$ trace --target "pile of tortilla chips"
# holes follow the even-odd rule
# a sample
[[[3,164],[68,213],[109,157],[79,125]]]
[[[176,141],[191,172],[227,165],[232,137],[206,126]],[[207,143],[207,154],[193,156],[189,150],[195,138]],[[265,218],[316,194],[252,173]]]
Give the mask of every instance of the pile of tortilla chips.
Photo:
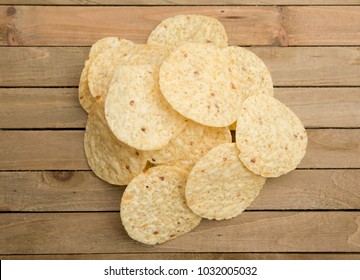
[[[261,191],[267,177],[277,177],[296,168],[306,153],[307,135],[301,122],[292,111],[273,97],[273,85],[270,73],[263,61],[249,50],[235,46],[228,46],[228,39],[223,25],[214,18],[198,15],[179,15],[163,21],[152,31],[146,44],[136,44],[128,40],[111,37],[101,39],[92,46],[81,75],[79,86],[79,99],[82,106],[88,113],[84,144],[88,164],[97,176],[113,185],[127,185],[120,206],[121,220],[130,237],[140,242],[153,245],[173,239],[194,229],[203,218],[220,220],[232,218],[240,214],[251,204]],[[233,141],[229,127],[236,127],[236,141]]]

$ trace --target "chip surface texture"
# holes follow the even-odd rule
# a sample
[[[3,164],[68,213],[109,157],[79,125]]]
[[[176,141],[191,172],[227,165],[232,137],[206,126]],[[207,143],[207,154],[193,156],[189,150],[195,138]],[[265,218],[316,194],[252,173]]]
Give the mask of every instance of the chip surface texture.
[[[218,48],[211,44],[188,43],[183,45],[170,54],[164,61],[160,69],[160,83],[161,91],[167,100],[175,110],[187,118],[204,125],[215,127],[224,127],[230,125],[237,119],[241,104],[242,98],[233,87],[231,73],[229,69],[229,61],[226,55]]]
[[[233,218],[245,210],[259,194],[265,182],[265,178],[257,175],[250,171],[243,165],[238,157],[238,150],[235,143],[226,143],[218,146],[214,148],[198,161],[190,173],[186,185],[186,196],[187,204],[194,213],[204,218],[220,220]]]
[[[186,124],[185,119],[170,106],[160,92],[158,82],[158,74],[155,68],[150,65],[126,65],[117,67],[114,74],[105,103],[105,116],[111,130],[118,139],[135,148],[142,150],[152,150],[159,149],[167,145],[172,137],[178,129]]]
[[[84,149],[88,164],[94,173],[103,180],[111,184],[122,185],[128,184],[132,178],[143,171],[147,162],[146,158],[141,151],[134,149],[118,140],[111,132],[106,122],[104,114],[104,104],[102,100],[98,100],[93,106],[88,116],[84,140]]]
[[[259,94],[250,97],[244,101],[239,118],[237,122],[236,135],[236,144],[240,151],[239,156],[244,165],[253,172],[264,177],[276,177],[289,172],[296,168],[306,153],[307,141],[307,135],[304,126],[296,115],[282,103],[276,99],[267,95]]]
[[[197,43],[211,43],[221,48],[227,47],[228,43],[228,40],[226,32],[222,24],[217,20],[210,17],[199,15],[176,15],[178,16],[171,17],[164,20],[152,31],[148,39],[147,43],[168,46],[172,50],[186,42]]]
[[[173,239],[190,231],[196,227],[201,221],[201,217],[197,216],[188,208],[185,198],[185,186],[188,173],[175,167],[165,166],[160,166],[151,168],[133,179],[126,188],[121,201],[120,210],[121,219],[125,229],[131,238],[145,244],[154,245]]]
[[[170,141],[163,149],[148,152],[148,160],[153,164],[157,165],[162,164],[176,166],[190,171],[196,162],[211,149],[220,144],[227,143],[231,143],[232,139],[230,131],[227,127],[219,128],[207,127],[188,120],[185,127],[174,137]]]
[[[239,92],[242,97],[243,101],[250,96],[257,94],[265,94],[273,96],[273,84],[270,72],[267,67],[264,63],[260,58],[250,51],[244,48],[235,46],[231,46],[222,50],[226,54],[230,61],[230,66],[232,77],[232,81],[234,86]]]

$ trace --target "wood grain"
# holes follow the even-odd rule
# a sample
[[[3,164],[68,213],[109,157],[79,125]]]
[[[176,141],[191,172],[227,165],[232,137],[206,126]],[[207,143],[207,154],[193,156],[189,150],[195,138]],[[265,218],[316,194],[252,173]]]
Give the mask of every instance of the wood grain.
[[[23,128],[85,128],[87,115],[80,105],[77,96],[77,88],[0,88],[0,128],[14,128],[18,129]],[[360,88],[275,88],[275,97],[282,101],[292,110],[297,114],[307,128],[328,127],[360,127]]]
[[[84,128],[86,123],[87,115],[80,105],[78,98],[77,88],[0,88],[0,128]]]
[[[251,50],[264,60],[271,72],[275,86],[360,86],[360,47],[310,47],[292,48],[270,47],[252,47]],[[0,86],[12,87],[17,86],[77,86],[84,61],[87,56],[89,48],[85,47],[31,47],[27,48],[19,47],[4,47],[0,49]]]
[[[329,211],[325,212],[284,212],[246,212],[234,219],[218,221],[203,220],[195,230],[176,239],[157,246],[150,246],[138,243],[128,237],[120,221],[119,213],[51,213],[1,214],[0,225],[0,254],[67,254],[90,253],[163,252],[284,252],[360,252],[360,212]]]
[[[83,131],[0,131],[0,153],[2,156],[0,159],[0,170],[89,170],[85,157],[83,149]],[[302,168],[360,168],[360,130],[356,129],[308,129],[309,142],[306,155],[298,167]]]
[[[0,45],[14,45],[37,46],[41,45],[68,46],[90,45],[99,38],[115,35],[123,37],[140,43],[145,42],[149,34],[159,22],[166,18],[180,14],[201,14],[216,18],[223,23],[228,34],[230,44],[245,45],[276,45],[287,46],[320,45],[360,45],[360,7],[356,6],[350,7],[343,6],[339,7],[313,6],[300,7],[292,6],[273,7],[255,6],[235,6],[231,7],[223,6],[208,6],[144,7],[135,6],[131,7],[110,7],[20,6],[16,7],[0,6],[1,24]]]
[[[186,259],[195,260],[360,260],[360,253],[124,253],[122,254],[64,254],[42,255],[0,255],[0,260],[188,260]]]
[[[86,161],[83,149],[83,141],[84,131],[0,131],[0,151],[1,157],[0,162],[0,170],[51,170],[55,169],[72,170],[88,170],[89,168]]]
[[[15,5],[78,5],[76,6],[87,5],[93,6],[100,5],[140,5],[144,6],[161,5],[169,6],[176,5],[234,5],[238,6],[245,5],[360,5],[360,0],[240,0],[242,1],[236,0],[181,0],[80,0],[82,1],[76,0],[3,0],[0,4]]]
[[[111,185],[98,178],[90,171],[74,171],[44,172],[0,172],[0,211],[34,211],[38,212],[45,211],[118,211],[120,200],[125,187]],[[353,209],[360,210],[360,170],[296,170],[277,179],[268,179],[261,193],[248,210],[286,210]]]

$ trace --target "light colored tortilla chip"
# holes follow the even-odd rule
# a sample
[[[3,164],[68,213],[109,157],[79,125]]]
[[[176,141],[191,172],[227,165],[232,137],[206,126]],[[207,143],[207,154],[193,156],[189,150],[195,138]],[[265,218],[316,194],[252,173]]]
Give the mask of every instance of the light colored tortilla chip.
[[[117,185],[126,185],[137,175],[142,172],[145,167],[147,162],[146,158],[141,151],[138,151],[119,141],[111,132],[106,122],[104,115],[104,102],[101,100],[95,102],[88,116],[84,140],[84,147],[85,153],[89,166],[96,175],[103,180],[109,183]]]
[[[181,126],[185,126],[185,119],[174,110],[170,106],[160,92],[158,82],[158,73],[154,67],[150,65],[124,65],[116,68],[105,103],[105,116],[111,130],[118,139],[131,146],[137,149],[144,150],[152,150],[159,149],[168,144],[171,139]]]
[[[150,64],[154,66],[159,67],[165,58],[168,56],[169,52],[167,47],[149,45],[145,44],[127,44],[106,51],[98,56],[94,61],[89,69],[89,73],[88,76],[90,92],[94,97],[98,96],[105,97],[108,91],[110,82],[112,79],[115,67],[121,65],[141,65]]]
[[[242,108],[241,113],[237,122],[236,137],[237,146],[240,151],[239,156],[244,165],[253,172],[264,177],[277,177],[283,174],[287,173],[296,168],[306,153],[307,141],[307,135],[304,127],[299,118],[288,108],[281,102],[270,96],[262,94],[258,94],[250,97],[244,101]]]
[[[150,169],[134,178],[126,188],[121,201],[120,212],[122,222],[127,232],[131,238],[145,244],[154,245],[168,241],[184,234],[192,230],[200,223],[201,219],[190,210],[186,204],[185,197],[185,187],[187,176],[186,172],[175,167],[162,166],[150,168]]]
[[[165,165],[176,166],[184,169],[190,171],[197,161],[210,150],[220,144],[225,143],[230,143],[232,140],[231,134],[228,128],[217,128],[207,127],[188,120],[186,125],[182,131],[178,135],[171,139],[168,145],[159,150],[147,152],[148,160],[152,163],[157,165],[161,164]]]
[[[91,94],[88,85],[87,77],[88,75],[88,71],[90,63],[89,60],[85,60],[85,65],[82,71],[79,84],[78,92],[78,96],[80,104],[88,114],[92,106],[95,102],[96,100]]]
[[[186,42],[197,43],[211,43],[221,48],[228,47],[228,40],[226,32],[223,25],[217,20],[210,17],[199,15],[177,15],[177,16],[165,19],[151,32],[147,42],[149,44],[169,46],[168,47],[172,50]]]
[[[238,93],[233,87],[228,58],[219,48],[211,44],[200,44],[188,43],[183,45],[170,54],[164,61],[160,69],[160,84],[161,90],[166,99],[174,109],[187,118],[204,125],[215,127],[224,127],[229,125],[236,121],[239,112],[242,99]]]
[[[232,81],[234,86],[241,96],[243,101],[250,96],[257,94],[266,94],[272,96],[274,95],[273,88],[273,84],[270,72],[268,68],[260,58],[250,51],[244,48],[239,47],[235,46],[231,46],[222,50],[227,55],[230,60],[230,67],[232,75]],[[236,122],[229,127],[230,130],[236,130]]]
[[[265,178],[257,175],[248,170],[241,162],[238,156],[238,150],[235,143],[227,143],[215,147],[199,160],[191,171],[188,178],[185,191],[187,203],[190,209],[196,214],[204,218],[217,220],[228,219],[235,217],[241,213],[253,202],[260,192],[265,182]]]
[[[230,67],[232,76],[232,80],[234,85],[239,92],[239,94],[243,97],[243,101],[250,96],[257,94],[264,94],[268,95],[273,96],[273,84],[270,72],[268,68],[260,58],[250,51],[244,48],[235,46],[231,46],[222,50],[228,57],[230,61]]]
[[[99,40],[94,44],[92,46],[89,52],[89,58],[92,62],[99,54],[103,53],[109,49],[133,45],[134,43],[130,41],[125,39],[121,39],[117,37],[106,37]]]
[[[85,64],[81,74],[78,91],[78,97],[81,105],[88,114],[91,108],[96,99],[91,95],[90,89],[88,83],[88,74],[90,66],[97,56],[109,49],[122,46],[129,46],[134,44],[130,41],[126,40],[122,40],[116,37],[106,37],[101,39],[94,44],[92,46],[90,50],[88,59],[85,62]]]

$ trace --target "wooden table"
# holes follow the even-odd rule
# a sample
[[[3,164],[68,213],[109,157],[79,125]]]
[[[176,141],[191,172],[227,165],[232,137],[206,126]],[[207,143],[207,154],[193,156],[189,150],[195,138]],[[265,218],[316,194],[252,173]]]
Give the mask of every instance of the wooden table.
[[[263,1],[251,0],[237,1],[173,0],[131,1],[99,0],[91,1],[61,0],[2,0],[0,8],[0,259],[269,259],[360,259],[360,11],[359,0],[281,0]],[[297,113],[307,127],[309,138],[308,152],[298,169],[277,179],[269,179],[263,191],[248,211],[234,219],[218,222],[204,220],[193,232],[159,246],[146,246],[131,240],[125,232],[119,217],[119,203],[124,187],[112,186],[95,177],[87,165],[82,146],[86,116],[77,100],[77,87],[81,70],[91,44],[101,37],[116,35],[140,43],[145,41],[150,31],[164,18],[183,13],[208,15],[219,19],[228,31],[229,43],[248,47],[262,58],[270,68],[275,86],[275,95]]]

